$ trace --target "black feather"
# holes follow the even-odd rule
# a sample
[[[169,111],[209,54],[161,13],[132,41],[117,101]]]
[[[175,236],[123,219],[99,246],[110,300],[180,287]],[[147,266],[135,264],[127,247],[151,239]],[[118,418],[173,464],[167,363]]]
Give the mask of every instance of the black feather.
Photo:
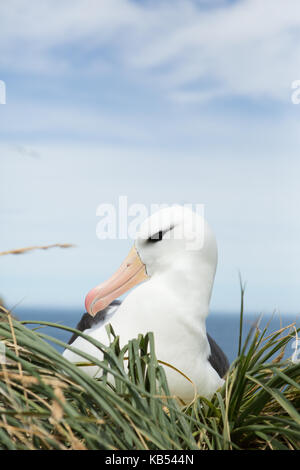
[[[83,332],[87,329],[91,328],[97,324],[105,320],[106,317],[110,307],[112,306],[116,306],[121,304],[121,301],[117,300],[113,300],[110,305],[101,311],[97,313],[94,317],[87,313],[84,313],[81,319],[78,324],[77,323],[76,329]],[[70,339],[68,343],[69,344],[71,345],[75,340],[78,336],[78,334],[74,333]]]
[[[209,334],[207,334],[207,337],[210,345],[211,351],[211,353],[208,359],[213,368],[214,368],[221,378],[224,376],[229,368],[229,363],[228,359],[222,350]]]
[[[208,359],[210,363],[219,375],[220,377],[224,376],[229,368],[229,362],[226,356],[222,350],[208,333],[207,336],[210,346],[211,351],[210,355]],[[93,317],[87,313],[84,314],[79,322],[76,327],[76,329],[83,332],[87,329],[91,328],[97,324],[105,320],[111,306],[117,306],[121,304],[121,301],[115,299],[110,305],[103,310],[99,312]],[[78,334],[74,333],[67,344],[72,344],[78,336]]]

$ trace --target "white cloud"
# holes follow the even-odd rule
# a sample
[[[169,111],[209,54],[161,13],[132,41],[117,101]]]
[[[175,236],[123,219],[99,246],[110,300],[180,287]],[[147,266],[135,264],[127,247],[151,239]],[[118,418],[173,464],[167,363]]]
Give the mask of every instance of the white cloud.
[[[277,99],[286,99],[287,90],[300,72],[300,57],[298,49],[300,38],[300,4],[298,0],[286,0],[283,5],[282,0],[243,0],[230,5],[223,2],[215,2],[208,8],[202,8],[203,3],[190,0],[185,2],[173,1],[142,3],[125,0],[62,0],[58,2],[51,0],[12,0],[0,4],[1,27],[0,32],[0,64],[5,68],[61,73],[74,71],[75,66],[72,62],[72,50],[65,56],[64,47],[72,47],[73,51],[92,52],[91,66],[97,74],[97,55],[102,70],[102,47],[110,47],[115,66],[141,73],[146,72],[156,84],[176,93],[187,92],[184,88],[191,84],[199,89],[194,95],[197,102],[199,92],[206,92],[212,98],[221,92],[251,96],[265,95]]]
[[[125,0],[62,0],[54,2],[50,0],[33,0],[29,3],[25,0],[12,0],[8,2],[1,2],[0,7],[1,28],[0,33],[0,64],[11,69],[52,73],[57,67],[61,73],[72,67],[68,59],[58,58],[58,49],[68,46],[76,48],[84,47],[91,48],[96,47],[112,39],[113,34],[122,32],[122,28],[129,27],[133,24],[138,24],[138,9]],[[52,52],[55,47],[56,54]]]
[[[170,100],[176,103],[181,104],[187,104],[192,103],[194,104],[199,103],[203,103],[209,100],[218,96],[222,97],[227,93],[223,90],[218,88],[218,89],[203,91],[180,91],[182,90],[170,92],[168,96]]]
[[[300,38],[299,28],[300,24],[300,3],[294,0],[286,1],[283,10],[281,1],[274,0],[270,1],[249,0],[239,2],[232,6],[206,12],[195,12],[192,19],[183,18],[182,24],[169,34],[156,37],[149,45],[141,44],[139,53],[134,56],[134,65],[147,68],[156,67],[164,67],[162,72],[158,72],[166,87],[184,87],[190,84],[196,84],[201,92],[206,89],[213,95],[218,95],[220,89],[234,95],[238,94],[254,96],[267,95],[274,98],[286,99],[286,90],[290,88],[291,81],[300,71],[300,57],[297,45]]]
[[[119,113],[111,113],[100,110],[92,110],[88,107],[71,105],[50,103],[44,104],[33,104],[29,101],[24,101],[7,105],[3,111],[4,120],[1,123],[1,132],[14,135],[22,136],[35,132],[41,135],[49,133],[61,138],[75,133],[77,137],[82,137],[89,138],[93,137],[109,139],[115,138],[129,140],[134,139],[137,141],[141,139],[147,139],[149,134],[146,128],[132,115],[126,115],[126,119]]]

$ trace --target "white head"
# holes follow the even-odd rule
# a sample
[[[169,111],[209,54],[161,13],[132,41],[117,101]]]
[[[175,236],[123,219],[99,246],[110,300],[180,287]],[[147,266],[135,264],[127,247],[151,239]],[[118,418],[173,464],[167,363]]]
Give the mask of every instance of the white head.
[[[217,262],[217,247],[215,238],[210,228],[201,215],[197,214],[186,207],[176,205],[158,211],[143,222],[137,235],[134,246],[127,257],[118,270],[111,278],[90,291],[86,298],[86,309],[92,315],[103,309],[118,297],[138,283],[161,277],[168,280],[176,289],[195,290],[209,303]]]
[[[173,269],[185,260],[193,264],[201,264],[210,265],[215,271],[217,260],[217,247],[215,238],[204,218],[187,207],[176,205],[161,210],[155,213],[144,221],[141,226],[136,238],[135,245],[137,251],[146,268],[147,273],[150,277],[161,271]]]

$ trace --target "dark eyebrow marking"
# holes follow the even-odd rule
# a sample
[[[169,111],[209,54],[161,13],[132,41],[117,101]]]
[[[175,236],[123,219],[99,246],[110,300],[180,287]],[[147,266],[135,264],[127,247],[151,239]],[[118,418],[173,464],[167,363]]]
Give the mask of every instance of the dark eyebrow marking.
[[[158,232],[149,237],[146,241],[146,243],[152,243],[156,242],[161,241],[163,237],[165,234],[166,233],[170,231],[174,228],[174,225],[163,231],[161,230]]]

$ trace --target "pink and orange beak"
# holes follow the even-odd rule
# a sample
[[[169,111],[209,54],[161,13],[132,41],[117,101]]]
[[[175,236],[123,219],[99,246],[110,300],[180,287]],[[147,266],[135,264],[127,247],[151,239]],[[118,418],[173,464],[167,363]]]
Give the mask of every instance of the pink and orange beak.
[[[146,280],[148,277],[145,266],[141,260],[134,246],[124,261],[114,275],[107,280],[91,290],[86,296],[85,303],[86,310],[91,316],[95,316],[97,312],[101,311],[105,308],[115,299],[123,294],[136,285]]]

